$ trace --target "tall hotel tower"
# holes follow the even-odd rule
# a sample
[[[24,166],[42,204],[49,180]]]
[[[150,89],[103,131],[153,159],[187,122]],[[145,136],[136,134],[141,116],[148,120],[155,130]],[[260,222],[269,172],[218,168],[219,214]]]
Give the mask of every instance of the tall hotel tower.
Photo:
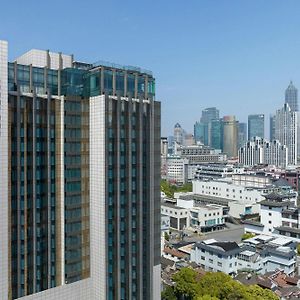
[[[139,68],[103,63],[90,64],[74,61],[73,56],[32,49],[12,62],[8,62],[8,44],[0,40],[0,160],[0,199],[1,203],[0,220],[0,299],[70,299],[74,300],[153,299],[160,299],[160,103],[155,100],[155,80],[150,72]]]

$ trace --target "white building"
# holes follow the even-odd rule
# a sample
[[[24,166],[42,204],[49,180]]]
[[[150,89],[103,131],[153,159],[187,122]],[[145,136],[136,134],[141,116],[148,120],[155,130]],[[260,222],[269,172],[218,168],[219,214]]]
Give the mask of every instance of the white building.
[[[226,180],[195,180],[191,183],[193,183],[193,193],[201,195],[208,195],[213,197],[217,197],[224,198],[228,200],[238,201],[242,202],[253,203],[261,201],[264,199],[264,195],[270,193],[273,189],[270,187],[260,188],[250,187],[239,185],[234,184],[230,181]]]
[[[286,145],[288,149],[288,164],[293,165],[297,165],[297,143],[298,135],[297,131],[298,129],[298,125],[297,112],[291,110],[289,104],[285,102],[284,107],[276,111],[275,124],[275,137],[282,145]]]
[[[215,204],[199,204],[194,202],[196,201],[192,198],[187,199],[177,199],[177,204],[167,203],[161,203],[161,214],[169,216],[170,220],[170,228],[177,230],[191,229],[203,232],[211,231],[223,228],[225,225],[225,220],[227,216],[227,211],[224,206],[219,205]]]
[[[263,235],[259,235],[252,238],[245,240],[242,247],[243,251],[238,255],[238,270],[251,270],[257,272],[255,273],[263,274],[274,271],[277,269],[283,270],[286,274],[290,275],[294,275],[296,266],[296,245],[291,239],[279,237],[281,238],[270,236]]]
[[[187,160],[177,155],[172,155],[174,156],[168,156],[166,160],[167,170],[166,177],[168,181],[181,184],[185,183],[185,167],[184,167],[187,162]]]
[[[203,268],[204,270],[214,272],[223,272],[229,274],[236,274],[238,269],[237,259],[238,255],[241,251],[241,249],[236,242],[220,242],[214,239],[210,239],[195,244],[193,249],[191,252],[191,261],[195,262]]]
[[[277,140],[269,141],[263,138],[259,137],[255,137],[251,140],[246,142],[244,146],[239,149],[238,153],[239,163],[240,163],[246,166],[252,166],[260,164],[266,164],[283,167],[286,167],[288,163],[288,149],[286,145],[282,144]]]
[[[294,197],[293,194],[287,195],[280,195],[273,193],[267,196],[266,195],[266,200],[260,202],[261,208],[260,218],[260,222],[249,221],[245,221],[245,231],[254,233],[259,234],[263,233],[264,234],[276,236],[284,236],[295,241],[300,242],[300,217],[299,208],[295,206],[296,200],[296,193]]]
[[[199,165],[195,173],[195,179],[203,179],[205,178],[210,179],[227,178],[231,177],[235,174],[239,174],[244,173],[244,168],[234,166],[229,164],[225,164],[215,163],[216,164],[210,163],[212,164],[203,164]]]
[[[262,235],[246,240],[245,242],[239,245],[234,242],[222,242],[212,239],[203,241],[194,245],[191,252],[191,261],[195,262],[208,271],[218,271],[230,274],[235,274],[239,271],[247,270],[262,274],[274,271],[278,269],[282,270],[287,274],[291,276],[295,274],[296,262],[296,244],[289,239],[283,238],[278,238]]]

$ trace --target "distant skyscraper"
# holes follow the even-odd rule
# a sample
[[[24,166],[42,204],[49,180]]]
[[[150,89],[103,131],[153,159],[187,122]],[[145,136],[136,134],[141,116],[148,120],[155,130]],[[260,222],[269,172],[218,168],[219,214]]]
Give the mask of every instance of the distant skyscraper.
[[[39,300],[68,299],[87,300],[140,299],[152,300],[160,299],[160,240],[161,232],[160,209],[160,103],[155,100],[155,79],[148,70],[105,63],[90,64],[74,61],[73,56],[39,50],[31,50],[12,62],[8,62],[8,44],[0,40],[0,197],[1,205],[0,228],[0,300],[23,299]]]
[[[276,126],[275,119],[275,115],[270,115],[270,126],[269,128],[270,132],[269,136],[270,140],[271,141],[275,139],[275,124]]]
[[[208,129],[207,131],[208,126],[207,124],[200,122],[196,122],[194,125],[194,138],[196,142],[199,142],[206,145],[208,144]]]
[[[243,146],[247,140],[247,124],[245,123],[239,123],[238,128],[238,146],[239,148]]]
[[[293,165],[297,165],[297,152],[298,132],[298,127],[297,112],[291,110],[288,103],[285,103],[283,107],[276,112],[275,123],[275,138],[279,140],[282,145],[286,145],[288,148],[288,164]]]
[[[253,115],[249,115],[248,118],[248,140],[250,140],[254,137],[259,137],[264,138],[264,115],[262,114],[257,114]]]
[[[229,156],[227,157],[237,157],[237,148],[238,128],[238,124],[235,118],[235,116],[224,116],[222,120],[223,134],[223,152]]]
[[[184,131],[180,124],[178,123],[176,123],[174,127],[174,141],[180,144],[181,145],[183,144],[184,138]]]
[[[215,107],[209,107],[211,108],[207,108],[203,110],[202,111],[201,122],[205,123],[209,123],[211,120],[215,119],[219,119],[219,110]]]
[[[290,107],[291,111],[298,111],[298,101],[297,97],[298,91],[295,86],[294,87],[292,80],[289,85],[285,91],[285,103],[288,103]]]
[[[222,149],[222,123],[220,119],[215,119],[210,121],[210,146],[215,149]]]
[[[202,111],[202,115],[200,120],[200,124],[202,124],[203,131],[203,135],[204,139],[203,142],[205,145],[209,145],[211,144],[210,137],[211,139],[210,127],[210,123],[212,120],[219,119],[219,110],[215,107],[211,107],[203,110]]]

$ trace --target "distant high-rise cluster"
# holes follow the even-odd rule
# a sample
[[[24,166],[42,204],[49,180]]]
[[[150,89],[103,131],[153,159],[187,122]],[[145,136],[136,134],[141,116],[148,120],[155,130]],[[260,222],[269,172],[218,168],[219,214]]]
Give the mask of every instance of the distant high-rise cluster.
[[[275,114],[270,114],[269,126],[265,129],[265,115],[261,113],[252,114],[248,115],[247,123],[239,122],[235,116],[228,116],[220,117],[220,111],[215,107],[211,107],[203,109],[199,121],[195,122],[193,139],[191,134],[187,134],[181,126],[177,123],[174,128],[174,140],[180,145],[192,145],[192,143],[204,145],[219,150],[233,160],[239,157],[238,161],[242,163],[246,162],[258,163],[266,163],[283,166],[284,165],[296,165],[298,157],[300,154],[300,130],[299,130],[297,89],[291,81],[285,92],[285,103],[283,107],[277,110]],[[256,146],[255,155],[261,151],[264,153],[260,159],[248,158],[247,155],[254,155],[253,150]],[[269,140],[265,136],[266,129],[269,129]],[[287,153],[287,159],[284,158]]]

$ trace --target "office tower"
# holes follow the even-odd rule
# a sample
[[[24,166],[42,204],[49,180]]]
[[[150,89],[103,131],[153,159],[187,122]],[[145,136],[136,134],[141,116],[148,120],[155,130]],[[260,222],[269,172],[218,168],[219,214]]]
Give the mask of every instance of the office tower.
[[[224,116],[222,120],[223,134],[223,152],[229,157],[237,157],[237,145],[238,139],[237,141],[238,135],[238,125],[235,116]]]
[[[222,123],[220,119],[212,119],[210,123],[210,137],[211,135],[210,142],[210,146],[215,149],[222,149]]]
[[[201,122],[196,122],[194,125],[194,136],[195,142],[199,142],[203,144],[207,144],[208,142],[208,135],[207,124],[205,124]]]
[[[288,150],[286,146],[281,144],[278,140],[269,141],[259,137],[255,137],[247,142],[240,148],[238,152],[239,162],[240,163],[246,166],[254,166],[260,164],[264,164],[273,165],[279,167],[286,167],[288,163]]]
[[[297,100],[298,95],[298,91],[293,84],[292,80],[289,85],[285,91],[285,103],[288,103],[291,110],[292,111],[298,111],[298,98]]]
[[[174,127],[174,141],[181,145],[183,144],[184,140],[184,136],[185,134],[183,129],[179,123],[176,123]]]
[[[245,123],[239,123],[238,128],[238,146],[239,148],[243,146],[247,140],[247,124]]]
[[[284,103],[284,107],[276,111],[275,122],[275,138],[282,144],[287,146],[288,150],[288,164],[293,165],[297,165],[297,153],[298,125],[297,112],[291,110],[288,103]]]
[[[254,115],[249,115],[248,118],[248,140],[250,140],[254,137],[259,137],[264,138],[264,115],[262,114],[258,114]]]
[[[161,156],[162,156],[166,157],[168,153],[168,141],[167,137],[161,137]]]
[[[209,123],[211,120],[215,119],[219,119],[219,110],[215,107],[209,107],[211,108],[207,108],[203,110],[202,111],[202,115],[200,121],[203,123]]]
[[[270,126],[269,128],[270,132],[269,136],[270,140],[271,141],[275,139],[275,115],[270,115]]]
[[[0,42],[1,140],[1,181],[0,185],[1,213],[0,299],[14,299],[33,294],[21,299],[109,299],[159,299],[160,293],[160,103],[155,100],[155,80],[149,71],[106,63],[89,64],[75,61],[73,56],[32,49],[11,63],[7,59],[7,42]]]
[[[201,115],[200,123],[203,129],[203,143],[206,145],[210,145],[211,143],[210,138],[211,140],[210,123],[211,121],[215,119],[219,119],[219,110],[214,107],[210,107],[212,108],[207,108],[203,110],[202,111],[202,117]]]

